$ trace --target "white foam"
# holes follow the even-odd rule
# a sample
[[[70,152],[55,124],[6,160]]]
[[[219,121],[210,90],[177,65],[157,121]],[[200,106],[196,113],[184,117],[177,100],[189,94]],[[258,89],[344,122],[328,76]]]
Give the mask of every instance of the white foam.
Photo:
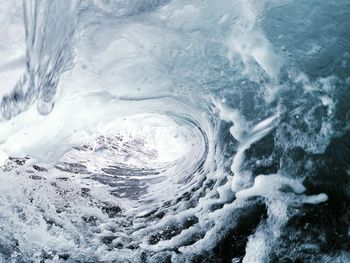
[[[252,187],[240,191],[235,195],[239,199],[246,199],[250,197],[257,196],[264,197],[268,210],[268,217],[265,222],[261,223],[257,230],[249,239],[246,249],[246,253],[243,262],[260,262],[267,258],[267,256],[273,248],[273,243],[280,235],[280,231],[282,227],[288,220],[289,216],[287,210],[289,206],[299,206],[304,203],[315,204],[321,203],[327,201],[328,199],[327,195],[322,193],[317,195],[307,196],[303,194],[306,190],[300,181],[300,179],[294,179],[278,174],[271,175],[260,175],[256,177]]]

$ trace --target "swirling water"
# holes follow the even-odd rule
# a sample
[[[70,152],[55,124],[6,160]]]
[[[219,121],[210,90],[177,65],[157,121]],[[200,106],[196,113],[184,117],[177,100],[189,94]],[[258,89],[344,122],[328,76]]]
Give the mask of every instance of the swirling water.
[[[0,154],[2,162],[0,180],[0,262],[346,262],[350,261],[349,188],[350,160],[349,130],[350,112],[350,4],[348,0],[323,1],[319,0],[229,0],[213,1],[153,0],[21,1],[15,0],[1,2],[0,76],[1,92]]]

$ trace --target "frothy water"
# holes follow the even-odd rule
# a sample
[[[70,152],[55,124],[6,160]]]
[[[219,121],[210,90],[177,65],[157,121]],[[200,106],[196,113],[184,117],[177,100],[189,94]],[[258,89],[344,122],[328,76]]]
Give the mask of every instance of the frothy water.
[[[1,114],[0,133],[1,180],[0,189],[0,262],[346,262],[350,260],[349,189],[350,51],[350,5],[347,0],[329,1],[251,0],[193,1],[150,0],[24,1],[2,1],[0,9],[1,34],[0,51]]]

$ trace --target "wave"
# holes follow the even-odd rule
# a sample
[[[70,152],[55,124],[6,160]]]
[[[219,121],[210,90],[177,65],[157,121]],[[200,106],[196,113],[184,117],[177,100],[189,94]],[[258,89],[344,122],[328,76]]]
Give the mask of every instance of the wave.
[[[23,1],[24,14],[21,13],[21,1],[5,3],[0,11],[4,28],[0,30],[6,38],[0,42],[0,80],[11,87],[2,91],[0,134],[1,179],[0,194],[0,261],[33,262],[280,262],[298,261],[302,257],[307,261],[346,261],[349,257],[346,247],[349,243],[348,221],[349,127],[349,37],[345,25],[349,23],[350,5],[345,1],[291,1],[287,0],[241,1],[171,1],[167,0],[127,1],[122,0],[56,1],[34,1]],[[331,243],[341,236],[340,241]]]

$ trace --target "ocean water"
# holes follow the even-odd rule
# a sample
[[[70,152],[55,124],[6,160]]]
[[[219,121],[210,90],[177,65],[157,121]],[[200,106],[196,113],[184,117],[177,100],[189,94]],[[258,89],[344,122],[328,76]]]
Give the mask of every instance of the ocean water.
[[[263,262],[350,262],[350,0],[190,0],[24,0],[0,1],[0,98],[0,262],[165,262]]]

